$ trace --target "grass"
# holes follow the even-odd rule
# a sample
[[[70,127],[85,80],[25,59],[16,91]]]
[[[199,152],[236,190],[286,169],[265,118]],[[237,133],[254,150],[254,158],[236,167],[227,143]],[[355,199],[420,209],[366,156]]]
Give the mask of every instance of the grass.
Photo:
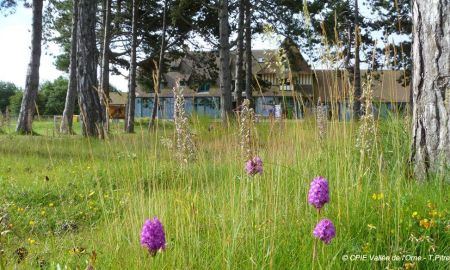
[[[194,119],[193,124],[198,146],[197,161],[183,167],[174,160],[174,150],[161,139],[174,140],[172,123],[161,122],[156,132],[149,133],[139,124],[135,135],[125,135],[116,126],[108,140],[84,139],[79,136],[60,136],[52,132],[53,122],[35,122],[35,129],[41,136],[28,137],[11,135],[11,128],[0,136],[0,212],[7,217],[0,228],[11,231],[2,237],[3,257],[7,269],[56,269],[60,268],[84,269],[93,251],[97,254],[95,266],[99,269],[400,269],[411,267],[418,269],[450,269],[450,258],[430,259],[429,255],[450,255],[449,185],[441,177],[422,183],[412,179],[408,165],[410,130],[403,117],[394,117],[378,122],[378,133],[367,157],[362,159],[355,145],[358,127],[355,123],[329,122],[326,141],[319,141],[315,122],[311,120],[278,123],[264,122],[258,124],[259,154],[264,162],[264,174],[253,177],[246,176],[244,169],[245,160],[240,159],[238,129],[233,123],[228,129],[206,119]],[[330,218],[336,226],[337,235],[330,245],[318,244],[318,260],[312,261],[313,236],[312,231],[318,219],[317,212],[306,202],[309,183],[316,175],[323,175],[329,180],[331,201],[324,208],[320,216]],[[145,219],[156,215],[166,228],[167,249],[153,258],[139,244],[141,226]],[[355,255],[373,255],[400,256],[388,260],[381,257],[361,259]],[[423,256],[424,261],[412,256]],[[348,254],[348,262],[342,259]]]

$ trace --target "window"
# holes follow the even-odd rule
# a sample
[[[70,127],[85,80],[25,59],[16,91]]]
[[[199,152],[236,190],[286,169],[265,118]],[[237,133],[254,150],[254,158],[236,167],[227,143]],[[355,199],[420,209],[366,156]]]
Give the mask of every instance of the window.
[[[313,79],[312,74],[298,74],[294,79],[295,85],[312,85],[313,83]]]
[[[280,90],[288,91],[292,90],[292,88],[289,82],[286,83],[282,85],[280,85]]]
[[[199,92],[208,92],[210,89],[210,83],[203,83],[201,84],[200,84],[197,90]]]

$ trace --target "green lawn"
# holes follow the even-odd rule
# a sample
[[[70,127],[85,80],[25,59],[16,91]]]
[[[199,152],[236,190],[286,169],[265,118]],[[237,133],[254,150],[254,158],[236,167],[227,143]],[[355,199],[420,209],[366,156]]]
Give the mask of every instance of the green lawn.
[[[160,122],[158,130],[148,133],[144,125],[138,125],[135,135],[123,135],[121,126],[114,127],[108,140],[85,139],[78,136],[61,136],[53,132],[53,122],[35,122],[34,127],[39,136],[17,136],[11,134],[13,129],[5,129],[0,138],[0,214],[5,216],[0,226],[0,231],[10,230],[1,240],[4,251],[0,257],[8,269],[80,269],[84,269],[93,251],[97,254],[95,265],[97,269],[403,269],[450,269],[450,258],[428,257],[438,255],[450,256],[450,240],[449,185],[443,177],[436,177],[425,183],[419,183],[412,178],[408,165],[410,130],[403,118],[379,122],[374,143],[369,146],[366,158],[362,158],[356,143],[358,129],[354,123],[329,122],[325,141],[319,140],[315,122],[310,120],[279,123],[258,123],[259,153],[264,163],[264,174],[251,177],[246,175],[239,147],[238,128],[233,124],[228,129],[204,119],[194,121],[193,126],[198,149],[197,160],[183,167],[175,159],[175,150],[162,141],[173,140],[173,123]],[[310,181],[317,175],[326,176],[330,185],[330,203],[325,206],[321,214],[335,223],[337,234],[329,246],[318,242],[317,261],[312,259],[314,241],[312,231],[318,219],[317,211],[306,201]],[[152,258],[140,244],[140,232],[145,218],[158,217],[166,228],[167,249]],[[374,255],[396,256],[377,262]],[[369,256],[362,260],[355,255]]]

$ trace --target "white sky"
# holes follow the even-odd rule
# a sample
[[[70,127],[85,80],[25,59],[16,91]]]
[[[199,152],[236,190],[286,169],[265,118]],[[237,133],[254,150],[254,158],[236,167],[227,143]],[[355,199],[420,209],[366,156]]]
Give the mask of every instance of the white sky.
[[[0,15],[0,37],[2,37],[0,43],[0,81],[6,81],[11,82],[20,87],[24,88],[27,70],[30,54],[31,36],[32,10],[28,8],[24,8],[20,5],[14,14],[7,16]],[[64,73],[56,69],[53,63],[56,55],[60,54],[60,50],[58,46],[54,44],[47,46],[43,46],[42,51],[40,71],[40,83],[49,80],[53,80],[60,76],[68,76]],[[122,76],[112,76],[111,83],[120,90],[125,91],[127,88],[127,82]]]

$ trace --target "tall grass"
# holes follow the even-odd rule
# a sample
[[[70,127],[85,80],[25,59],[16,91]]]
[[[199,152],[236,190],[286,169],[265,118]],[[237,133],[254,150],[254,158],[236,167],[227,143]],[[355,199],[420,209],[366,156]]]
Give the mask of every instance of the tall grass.
[[[317,220],[315,211],[307,202],[308,185],[314,176],[323,175],[330,181],[331,199],[322,216],[332,219],[337,229],[337,235],[330,245],[320,245],[315,269],[395,269],[411,262],[419,269],[448,269],[449,261],[415,261],[410,257],[400,261],[343,261],[341,256],[354,254],[415,255],[427,256],[431,254],[448,255],[450,246],[448,205],[449,186],[437,178],[421,184],[408,176],[409,132],[402,117],[394,115],[389,119],[377,122],[378,135],[370,156],[361,168],[359,150],[356,146],[357,126],[343,122],[328,122],[327,137],[320,141],[315,120],[276,122],[262,122],[257,125],[260,154],[264,162],[264,174],[250,178],[245,174],[244,161],[240,159],[238,128],[233,124],[227,128],[203,118],[192,119],[198,147],[197,161],[180,167],[173,152],[161,143],[161,138],[173,138],[173,125],[167,122],[154,133],[148,134],[145,127],[133,135],[114,134],[107,141],[89,140],[76,137],[36,137],[0,136],[0,189],[2,212],[9,217],[4,225],[12,231],[3,238],[7,268],[34,269],[40,264],[47,269],[56,269],[58,264],[73,269],[86,267],[86,262],[94,249],[97,254],[96,268],[104,269],[312,269],[313,230]],[[145,218],[156,216],[164,223],[168,242],[166,251],[152,257],[139,245],[139,234]],[[25,247],[30,254],[21,261],[15,253],[19,247]],[[424,218],[433,225],[427,228]]]

